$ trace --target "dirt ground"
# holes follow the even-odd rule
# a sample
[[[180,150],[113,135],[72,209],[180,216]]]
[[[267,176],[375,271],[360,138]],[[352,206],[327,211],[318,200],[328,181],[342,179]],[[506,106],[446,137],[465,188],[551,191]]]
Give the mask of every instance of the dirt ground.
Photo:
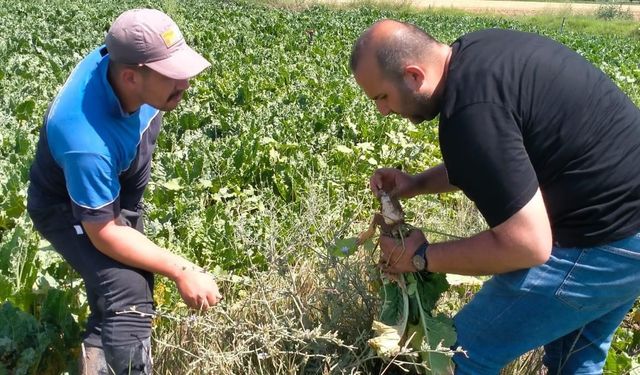
[[[382,3],[391,3],[396,2],[403,5],[411,5],[420,8],[451,8],[477,12],[491,12],[508,15],[529,15],[538,12],[567,12],[573,14],[581,14],[579,13],[593,14],[598,8],[600,4],[582,4],[563,2],[554,3],[550,2],[514,1],[488,0],[381,0]],[[638,4],[628,5],[622,5],[623,10],[628,10],[633,14],[635,19],[640,21],[640,0]],[[328,2],[343,3],[347,3],[354,2],[354,0],[334,0]]]

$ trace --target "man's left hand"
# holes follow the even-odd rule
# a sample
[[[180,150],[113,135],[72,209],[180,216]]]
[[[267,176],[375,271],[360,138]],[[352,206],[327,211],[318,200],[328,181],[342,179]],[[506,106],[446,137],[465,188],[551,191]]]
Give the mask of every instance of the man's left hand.
[[[380,268],[385,272],[394,274],[417,271],[412,262],[412,257],[419,246],[427,240],[422,232],[418,229],[413,229],[408,236],[402,239],[397,239],[382,235],[380,237],[380,245],[381,251]]]

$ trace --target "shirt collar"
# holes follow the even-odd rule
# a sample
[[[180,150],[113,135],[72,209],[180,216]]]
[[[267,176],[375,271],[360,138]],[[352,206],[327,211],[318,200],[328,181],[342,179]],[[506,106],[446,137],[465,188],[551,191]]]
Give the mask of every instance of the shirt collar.
[[[109,113],[115,117],[128,118],[137,115],[140,111],[139,109],[132,113],[128,113],[123,110],[121,103],[108,79],[109,54],[106,54],[99,63],[97,70],[98,75],[99,74],[103,87],[105,90],[105,96],[108,103]]]

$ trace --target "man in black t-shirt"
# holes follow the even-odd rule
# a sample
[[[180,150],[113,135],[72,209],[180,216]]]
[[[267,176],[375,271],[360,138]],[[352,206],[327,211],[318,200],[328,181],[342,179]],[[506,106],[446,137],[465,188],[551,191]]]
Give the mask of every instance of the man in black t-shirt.
[[[442,44],[414,25],[383,19],[364,32],[355,43],[350,64],[356,80],[384,116],[394,113],[417,123],[439,117],[439,139],[444,163],[413,176],[392,168],[376,170],[369,183],[374,194],[384,191],[400,198],[459,189],[474,202],[491,228],[466,239],[429,244],[418,229],[403,241],[406,251],[394,239],[381,237],[382,257],[389,273],[413,272],[425,264],[428,271],[475,275],[494,275],[474,298],[454,317],[459,343],[467,354],[454,356],[457,374],[497,374],[507,363],[531,349],[545,345],[544,363],[552,373],[601,373],[613,333],[640,294],[640,109],[601,71],[566,46],[534,34],[504,30],[482,30],[462,36],[451,45]]]

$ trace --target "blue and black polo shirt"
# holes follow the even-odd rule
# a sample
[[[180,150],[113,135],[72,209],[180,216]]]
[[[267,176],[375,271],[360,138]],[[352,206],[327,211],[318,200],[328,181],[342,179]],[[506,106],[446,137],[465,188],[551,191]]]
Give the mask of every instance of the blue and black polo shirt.
[[[152,154],[161,125],[162,112],[146,104],[133,113],[125,113],[107,78],[109,56],[105,47],[101,46],[90,53],[77,65],[47,111],[41,131],[35,158],[31,167],[27,207],[31,210],[44,209],[65,203],[70,205],[75,219],[82,221],[107,221],[119,216],[121,208],[134,210],[139,203],[149,179]]]

